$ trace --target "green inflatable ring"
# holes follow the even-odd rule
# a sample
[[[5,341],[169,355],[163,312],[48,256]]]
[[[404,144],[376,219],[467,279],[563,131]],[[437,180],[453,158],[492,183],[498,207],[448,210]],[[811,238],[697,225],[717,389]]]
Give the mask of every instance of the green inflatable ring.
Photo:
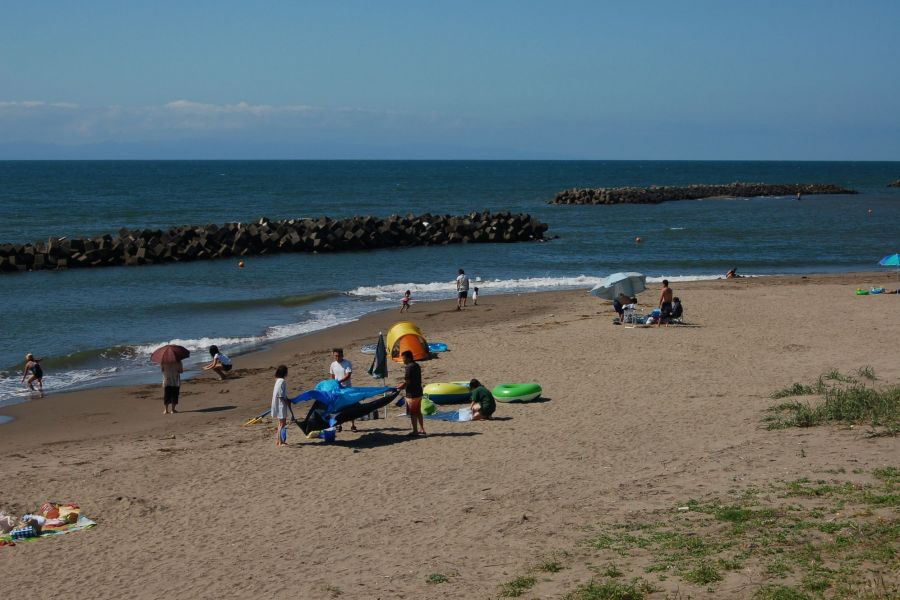
[[[534,383],[518,383],[514,384],[500,384],[494,387],[491,392],[495,399],[500,402],[526,402],[534,400],[540,397],[542,392],[541,385]]]

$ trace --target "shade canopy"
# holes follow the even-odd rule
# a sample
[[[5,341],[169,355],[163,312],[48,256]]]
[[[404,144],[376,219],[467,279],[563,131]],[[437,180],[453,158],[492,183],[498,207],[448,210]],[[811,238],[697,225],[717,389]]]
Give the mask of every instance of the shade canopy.
[[[621,272],[610,275],[590,290],[591,294],[597,297],[609,300],[613,300],[621,294],[632,297],[646,289],[646,276],[640,273],[634,272]]]
[[[891,266],[900,267],[900,254],[896,253],[891,255],[886,256],[879,261],[879,265],[884,266]]]

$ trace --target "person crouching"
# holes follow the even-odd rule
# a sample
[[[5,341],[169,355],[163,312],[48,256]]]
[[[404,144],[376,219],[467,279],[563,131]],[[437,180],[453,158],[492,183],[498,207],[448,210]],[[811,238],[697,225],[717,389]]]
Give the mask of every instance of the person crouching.
[[[472,379],[469,384],[471,403],[470,407],[473,415],[473,420],[486,420],[491,419],[496,409],[496,405],[495,400],[491,392],[476,379]]]

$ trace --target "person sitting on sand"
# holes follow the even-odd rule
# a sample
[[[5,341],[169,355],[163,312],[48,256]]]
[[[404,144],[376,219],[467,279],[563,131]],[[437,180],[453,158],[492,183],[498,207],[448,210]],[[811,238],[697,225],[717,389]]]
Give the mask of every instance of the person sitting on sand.
[[[618,316],[618,323],[624,323],[624,312],[626,307],[633,307],[637,303],[637,299],[628,297],[624,293],[620,293],[618,297],[613,300],[613,307]]]
[[[410,308],[411,294],[411,290],[406,290],[406,291],[401,301],[400,313],[402,313],[409,310]]]
[[[408,414],[411,420],[412,431],[407,435],[412,436],[425,436],[424,420],[421,409],[421,402],[423,394],[421,367],[415,360],[412,351],[406,350],[401,354],[404,365],[404,381],[396,387],[405,390],[405,400]]]
[[[728,279],[732,279],[737,277],[736,273],[737,269],[738,268],[734,267],[726,273],[725,278]]]
[[[27,377],[27,385],[30,391],[35,391],[33,383],[37,382],[40,393],[40,397],[44,397],[42,384],[43,372],[40,362],[43,358],[35,358],[33,354],[27,353],[25,356],[25,364],[23,370],[22,382],[25,382]]]
[[[496,405],[495,400],[491,392],[476,379],[472,379],[469,384],[471,403],[470,408],[473,414],[473,420],[490,420],[496,409]]]
[[[657,328],[665,321],[667,328],[672,314],[672,306],[674,294],[673,290],[669,286],[668,280],[664,279],[662,283],[661,293],[659,301],[660,316],[657,322]]]
[[[213,359],[211,363],[203,367],[203,370],[213,370],[218,376],[220,380],[224,380],[226,377],[226,373],[232,370],[232,362],[230,358],[222,352],[219,349],[216,345],[211,345],[209,348],[209,352]]]
[[[275,382],[272,397],[272,402],[270,410],[271,417],[278,420],[278,426],[276,432],[276,446],[288,446],[282,440],[282,431],[285,429],[289,411],[286,383],[286,376],[288,372],[288,368],[284,365],[280,365],[276,368],[275,375]]]

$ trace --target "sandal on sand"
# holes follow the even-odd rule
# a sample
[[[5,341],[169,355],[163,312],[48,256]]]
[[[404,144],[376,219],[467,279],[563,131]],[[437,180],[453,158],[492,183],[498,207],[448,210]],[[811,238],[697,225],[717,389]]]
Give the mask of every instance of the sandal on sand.
[[[411,431],[406,434],[407,437],[415,437],[419,435],[420,434],[416,431]]]

